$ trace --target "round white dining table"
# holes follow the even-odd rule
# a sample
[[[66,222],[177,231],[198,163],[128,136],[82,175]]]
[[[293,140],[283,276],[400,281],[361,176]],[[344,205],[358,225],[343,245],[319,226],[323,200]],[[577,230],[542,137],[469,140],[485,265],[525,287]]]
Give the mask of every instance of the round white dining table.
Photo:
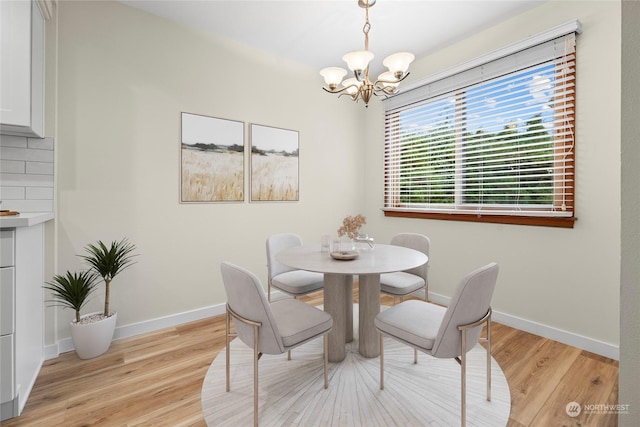
[[[380,354],[379,337],[374,325],[374,318],[380,311],[380,274],[411,269],[423,265],[428,261],[428,257],[423,253],[412,249],[394,245],[376,244],[373,249],[359,250],[357,259],[349,260],[337,260],[332,258],[328,252],[321,252],[320,245],[307,245],[286,249],[276,255],[276,259],[283,264],[298,269],[324,273],[324,310],[333,316],[333,328],[328,337],[328,357],[330,362],[341,362],[346,356],[345,344],[353,340],[353,275],[359,275],[359,353],[368,358],[376,357]]]

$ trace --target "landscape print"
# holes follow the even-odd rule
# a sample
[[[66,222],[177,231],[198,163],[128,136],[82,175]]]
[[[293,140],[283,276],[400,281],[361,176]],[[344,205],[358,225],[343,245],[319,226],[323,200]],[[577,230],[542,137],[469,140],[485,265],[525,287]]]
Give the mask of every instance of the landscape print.
[[[230,201],[244,201],[244,122],[234,121],[187,113],[182,113],[181,120],[181,202],[207,202]]]
[[[298,174],[299,135],[297,131],[283,129],[255,124],[251,124],[251,201],[297,201],[299,197]]]

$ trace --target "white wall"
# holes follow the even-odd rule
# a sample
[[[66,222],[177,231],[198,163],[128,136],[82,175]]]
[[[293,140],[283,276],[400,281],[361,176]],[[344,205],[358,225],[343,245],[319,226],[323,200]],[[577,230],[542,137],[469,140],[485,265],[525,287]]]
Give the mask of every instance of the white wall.
[[[430,291],[450,297],[458,280],[469,271],[490,261],[496,261],[502,266],[493,302],[494,310],[509,316],[511,321],[522,319],[560,330],[557,339],[562,339],[564,332],[603,342],[610,356],[616,356],[619,340],[620,214],[620,4],[616,1],[552,1],[420,60],[413,64],[410,77],[414,81],[473,59],[484,54],[575,18],[582,22],[584,31],[577,40],[576,186],[576,215],[578,219],[573,229],[413,219],[385,218],[380,210],[383,203],[383,177],[382,173],[383,147],[381,121],[382,109],[370,111],[365,182],[369,183],[365,212],[378,241],[387,241],[397,231],[423,232],[432,239]]]
[[[264,241],[269,233],[292,230],[310,242],[325,233],[334,234],[345,214],[365,213],[368,223],[365,230],[382,243],[399,231],[425,232],[432,240],[431,292],[450,297],[459,278],[470,270],[493,259],[501,264],[501,272],[493,307],[512,320],[520,318],[603,343],[606,351],[616,351],[619,342],[620,216],[620,5],[618,1],[588,2],[553,1],[414,63],[410,79],[415,80],[458,64],[571,19],[580,18],[585,32],[578,38],[577,183],[577,222],[574,229],[566,229],[411,219],[385,218],[382,213],[383,112],[377,99],[366,109],[322,92],[318,71],[169,22],[115,2],[58,2],[56,86],[57,100],[48,117],[55,117],[57,202],[53,256],[57,272],[83,267],[76,256],[87,242],[128,237],[139,246],[139,264],[114,281],[111,305],[119,311],[119,325],[124,326],[224,303],[225,297],[218,270],[221,260],[229,260],[250,268],[266,281]],[[293,203],[253,203],[179,204],[179,113],[183,111],[300,130],[300,201]],[[70,313],[57,311],[48,314],[58,326],[47,329],[47,344],[66,339]],[[98,296],[90,308],[97,308],[103,301]]]
[[[109,241],[126,236],[138,246],[138,263],[113,282],[111,306],[119,311],[119,327],[226,302],[219,272],[220,261],[227,260],[249,268],[266,282],[265,237],[274,232],[295,231],[307,242],[318,242],[321,234],[334,234],[345,215],[359,211],[364,199],[358,190],[362,169],[360,128],[363,111],[322,92],[318,71],[198,32],[116,2],[58,2],[58,36],[56,153],[57,157],[56,268],[59,272],[83,267],[77,255],[86,244],[100,239]],[[300,134],[300,202],[179,204],[180,115],[182,111],[247,122],[244,141],[248,144],[248,122],[297,130]],[[56,311],[58,325],[54,336],[46,337],[49,344],[69,336],[67,323],[73,313]],[[103,302],[100,294],[89,309],[96,308]],[[248,200],[248,175],[245,177],[245,196]]]

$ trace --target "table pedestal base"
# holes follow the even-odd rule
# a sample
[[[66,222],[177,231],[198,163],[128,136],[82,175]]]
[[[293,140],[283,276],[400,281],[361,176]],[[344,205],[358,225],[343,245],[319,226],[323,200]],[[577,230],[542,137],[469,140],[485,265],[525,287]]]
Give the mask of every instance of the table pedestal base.
[[[359,350],[361,355],[370,359],[380,356],[379,337],[374,325],[375,316],[380,312],[380,273],[408,270],[423,265],[428,261],[428,257],[420,251],[400,246],[380,244],[373,249],[361,251],[355,260],[335,260],[327,253],[321,251],[319,245],[309,245],[285,249],[276,256],[277,261],[292,268],[324,273],[324,309],[333,317],[333,329],[328,335],[328,357],[330,362],[340,362],[346,358],[345,344],[352,341],[354,337],[353,322],[353,276],[358,275],[360,279]]]
[[[346,357],[345,343],[353,341],[353,276],[340,274],[325,273],[324,276],[323,296],[324,300],[324,310],[332,316],[333,320],[333,326],[332,330],[328,335],[328,360],[331,362],[340,362]]]
[[[371,358],[378,357],[380,353],[380,349],[379,334],[374,325],[374,320],[376,316],[380,311],[380,274],[367,274],[359,276],[359,353],[366,358]]]
[[[324,310],[333,316],[333,329],[328,335],[328,358],[330,362],[341,362],[346,356],[345,344],[353,340],[353,275],[325,273],[324,278]],[[374,318],[380,311],[380,274],[375,274],[359,275],[359,299],[360,303],[359,318],[359,351],[362,356],[369,358],[377,357],[380,353],[379,338],[378,333],[374,325]]]

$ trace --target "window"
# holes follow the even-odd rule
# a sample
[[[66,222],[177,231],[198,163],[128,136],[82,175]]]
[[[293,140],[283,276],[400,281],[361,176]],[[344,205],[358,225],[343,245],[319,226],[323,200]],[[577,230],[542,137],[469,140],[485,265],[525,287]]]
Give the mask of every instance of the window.
[[[575,33],[567,34],[424,84],[385,101],[385,215],[402,216],[572,227],[574,218],[575,84]]]

